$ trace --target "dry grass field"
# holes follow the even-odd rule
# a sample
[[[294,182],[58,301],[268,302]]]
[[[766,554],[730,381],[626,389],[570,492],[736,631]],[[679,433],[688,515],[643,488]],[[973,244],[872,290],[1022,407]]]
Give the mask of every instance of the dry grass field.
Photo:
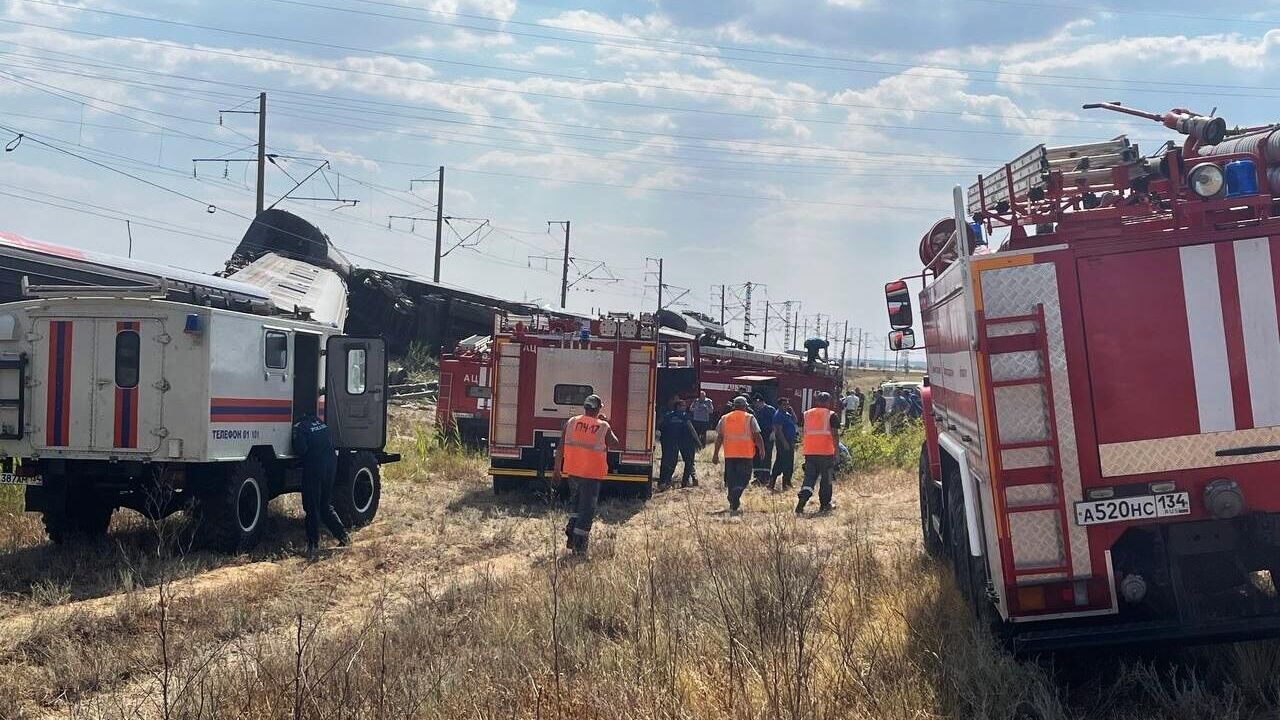
[[[422,416],[399,416],[394,443],[407,459],[388,469],[381,512],[350,548],[309,564],[297,556],[303,529],[296,499],[273,503],[274,533],[253,554],[235,557],[177,551],[173,522],[154,527],[118,512],[108,542],[96,547],[57,548],[46,544],[37,518],[0,510],[0,718],[566,718],[886,718],[1275,718],[1280,695],[1280,649],[1270,643],[1151,655],[1012,659],[974,631],[945,571],[921,556],[913,473],[891,464],[912,463],[910,438],[870,453],[876,439],[853,443],[862,467],[838,483],[836,514],[795,518],[792,495],[750,489],[740,517],[728,517],[716,467],[700,465],[701,487],[660,493],[647,503],[616,499],[604,503],[589,562],[563,561],[563,508],[533,494],[493,497],[482,459],[439,448]]]

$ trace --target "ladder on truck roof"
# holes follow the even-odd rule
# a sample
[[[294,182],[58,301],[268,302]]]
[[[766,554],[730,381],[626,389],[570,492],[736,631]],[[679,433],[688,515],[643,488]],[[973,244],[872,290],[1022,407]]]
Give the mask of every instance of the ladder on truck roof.
[[[1066,146],[1050,147],[1040,144],[989,174],[982,176],[967,190],[967,210],[971,217],[984,211],[1002,214],[1007,211],[1003,207],[1028,200],[1042,200],[1051,189],[1055,172],[1061,172],[1062,190],[1084,192],[1101,191],[1127,188],[1130,181],[1147,172],[1142,164],[1138,146],[1123,135],[1109,141]]]
[[[1064,494],[1044,309],[1039,303],[1030,314],[983,319],[984,373],[990,382],[988,395],[994,420],[991,428],[999,490],[996,510],[1003,532],[999,533],[1005,578],[1022,583],[1070,577],[1072,569],[1069,517]]]

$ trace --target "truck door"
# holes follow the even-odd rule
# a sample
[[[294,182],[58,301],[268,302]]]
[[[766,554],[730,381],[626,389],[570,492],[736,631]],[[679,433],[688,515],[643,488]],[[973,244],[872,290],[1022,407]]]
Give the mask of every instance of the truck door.
[[[386,436],[387,396],[386,392],[387,372],[385,341],[381,338],[360,338],[345,336],[331,336],[326,343],[325,371],[326,385],[325,419],[330,428],[335,445],[343,449],[380,450],[385,446]]]
[[[96,450],[120,449],[153,452],[159,449],[161,438],[158,432],[162,425],[163,401],[163,344],[159,341],[163,332],[162,324],[156,320],[96,319],[94,323],[92,410],[92,448]]]

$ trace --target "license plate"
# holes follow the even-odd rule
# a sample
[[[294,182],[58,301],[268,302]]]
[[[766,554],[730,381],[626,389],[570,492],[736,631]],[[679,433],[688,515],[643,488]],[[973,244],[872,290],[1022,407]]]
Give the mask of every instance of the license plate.
[[[39,486],[43,486],[43,481],[41,476],[26,476],[13,473],[0,473],[0,485],[16,485]]]
[[[1075,504],[1076,522],[1080,526],[1188,515],[1191,511],[1188,491],[1080,502]]]

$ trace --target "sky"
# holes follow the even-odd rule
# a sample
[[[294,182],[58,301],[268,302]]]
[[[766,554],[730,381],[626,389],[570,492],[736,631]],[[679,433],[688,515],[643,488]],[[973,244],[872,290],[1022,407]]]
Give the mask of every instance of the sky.
[[[657,258],[663,259],[664,304],[717,314],[723,284],[734,334],[741,334],[746,283],[752,283],[752,323],[759,334],[769,307],[769,348],[783,345],[781,303],[791,300],[808,336],[816,322],[867,334],[863,355],[883,356],[886,330],[883,283],[919,271],[918,238],[950,208],[950,192],[1040,143],[1052,146],[1101,141],[1123,133],[1149,152],[1174,135],[1153,123],[1080,108],[1084,102],[1115,101],[1160,112],[1177,106],[1218,114],[1239,125],[1280,121],[1280,3],[1046,0],[608,0],[576,3],[551,0],[172,0],[0,0],[0,144],[0,229],[40,240],[119,254],[135,257],[208,272],[221,268],[254,212],[254,154],[257,94],[267,92],[267,201],[313,221],[357,264],[431,277],[436,188],[436,170],[445,165],[443,282],[483,293],[558,305],[564,219],[571,222],[570,310],[642,311],[657,308]]]

